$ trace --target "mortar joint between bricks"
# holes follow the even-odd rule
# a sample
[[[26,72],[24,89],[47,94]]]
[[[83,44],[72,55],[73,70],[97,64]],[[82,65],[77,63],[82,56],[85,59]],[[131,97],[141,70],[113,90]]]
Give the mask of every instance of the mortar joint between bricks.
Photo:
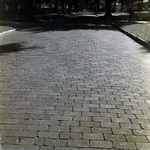
[[[71,133],[71,126],[69,126],[69,133]],[[71,138],[71,137],[70,136],[70,138]]]
[[[110,116],[110,120],[113,124],[113,121],[111,117]]]
[[[92,131],[93,127],[90,127],[90,131],[92,134]]]
[[[145,114],[143,113],[145,112],[141,111],[143,115]]]
[[[124,139],[125,137],[126,142],[128,142],[127,137],[126,139],[126,135],[123,134]]]
[[[44,112],[44,116],[46,112],[46,111],[45,109]]]
[[[93,123],[93,116],[91,116],[91,120]]]
[[[89,140],[89,146],[91,149],[91,140]]]
[[[114,135],[112,128],[110,128],[113,135]]]
[[[89,107],[90,112],[92,112],[91,107]]]
[[[104,133],[102,133],[104,140],[106,140]]]
[[[38,133],[40,132],[38,130],[36,133],[36,138],[39,139]]]
[[[54,111],[56,111],[56,106],[54,106]]]
[[[121,128],[121,123],[118,123],[120,128]]]
[[[128,129],[131,130],[132,133],[135,137],[134,131],[133,133],[133,129]]]
[[[141,129],[145,130],[144,129],[140,123],[139,125],[141,128]]]
[[[79,126],[81,126],[81,121],[79,121]]]

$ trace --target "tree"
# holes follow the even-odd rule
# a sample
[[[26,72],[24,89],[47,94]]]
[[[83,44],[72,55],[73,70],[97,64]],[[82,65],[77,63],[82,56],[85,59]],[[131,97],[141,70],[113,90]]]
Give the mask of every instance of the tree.
[[[70,15],[71,11],[71,7],[70,0],[67,0],[68,6],[68,12]]]
[[[5,12],[6,11],[6,7],[5,0],[1,0],[0,3],[0,12]]]
[[[112,16],[111,12],[111,8],[112,0],[105,0],[105,17],[109,17],[108,18]]]

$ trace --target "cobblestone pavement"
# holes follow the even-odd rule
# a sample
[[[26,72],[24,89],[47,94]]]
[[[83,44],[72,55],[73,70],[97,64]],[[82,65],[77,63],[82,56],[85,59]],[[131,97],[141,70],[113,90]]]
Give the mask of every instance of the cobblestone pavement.
[[[150,53],[145,49],[133,41],[128,37],[108,25],[102,25],[97,29],[90,29],[50,30],[39,30],[35,29],[31,31],[27,30],[17,31],[0,36],[0,130],[1,142],[0,149],[3,150],[107,150],[105,149],[114,150],[129,149],[150,150]]]

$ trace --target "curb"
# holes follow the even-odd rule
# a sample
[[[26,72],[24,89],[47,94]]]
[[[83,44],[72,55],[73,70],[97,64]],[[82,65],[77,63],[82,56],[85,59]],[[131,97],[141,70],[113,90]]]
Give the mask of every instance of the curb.
[[[15,31],[17,30],[15,29],[11,29],[13,30],[9,30],[1,32],[0,35],[8,33]]]
[[[128,36],[136,42],[140,44],[141,45],[142,45],[148,49],[149,49],[150,52],[150,44],[148,43],[144,40],[140,38],[133,34],[131,34],[131,33],[126,31],[122,29],[116,25],[114,24],[116,23],[111,23],[112,26],[116,28],[120,31]]]

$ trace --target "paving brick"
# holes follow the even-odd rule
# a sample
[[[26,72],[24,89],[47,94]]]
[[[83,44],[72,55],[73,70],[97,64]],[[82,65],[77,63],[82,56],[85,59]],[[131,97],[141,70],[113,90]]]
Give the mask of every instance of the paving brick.
[[[85,127],[87,126],[82,127],[78,126],[79,127],[71,127],[71,132],[76,133],[74,132],[79,133],[83,132],[81,133],[87,133],[91,132],[91,128],[89,127]]]
[[[27,128],[28,131],[38,131],[36,130],[41,131],[46,131],[50,128],[46,125],[40,125],[42,124],[38,125],[28,125]]]
[[[92,117],[79,116],[77,117],[73,117],[73,120],[82,121],[92,121]]]
[[[89,140],[68,140],[68,146],[73,147],[79,147],[77,148],[82,147],[89,147]]]
[[[123,149],[136,149],[136,147],[135,143],[129,142],[113,142],[113,144],[114,148]]]
[[[98,140],[104,140],[103,134],[99,133],[100,134],[92,133],[83,133],[83,139],[95,140],[93,139]]]
[[[17,138],[18,137],[2,137],[1,140],[1,144],[16,144]]]
[[[69,132],[69,126],[50,126],[49,129],[50,132]]]
[[[93,122],[85,121],[81,121],[81,126],[84,127],[100,127],[100,123],[98,122]]]
[[[141,128],[140,124],[135,123],[137,124],[128,124],[120,123],[121,128],[128,129],[141,129]]]
[[[107,122],[109,123],[103,123],[102,121],[101,126],[101,127],[112,128],[120,128],[119,123],[113,123],[109,122],[111,123]]]
[[[90,110],[90,108],[78,108],[74,107],[73,110],[75,112],[89,112]]]
[[[116,123],[114,122],[125,123],[130,123],[130,120],[126,118],[111,118],[112,122],[113,122]]]
[[[70,139],[70,133],[66,132],[68,133],[60,133],[60,139]]]
[[[99,114],[100,113],[89,112],[82,112],[82,116],[88,116],[86,117],[97,116],[98,118]]]
[[[121,128],[119,129],[116,128],[112,129],[113,134],[117,134],[120,135],[118,134],[122,135],[120,134],[127,135],[132,135],[133,134],[131,130],[129,129],[125,129]]]
[[[47,138],[51,138],[54,139],[52,138],[57,139],[59,138],[59,133],[57,132],[46,132],[40,131],[39,133],[38,131],[38,135],[41,139],[43,137]]]
[[[110,117],[92,117],[93,121],[104,122],[102,123],[107,122],[111,122]]]
[[[31,137],[35,138],[36,137],[36,133],[38,132],[34,131],[21,131],[17,130],[16,132],[15,130],[14,136],[21,137]]]
[[[147,136],[148,141],[150,142],[150,136]]]
[[[142,128],[143,129],[149,130],[150,128],[150,124],[143,123],[140,124]]]
[[[17,124],[13,125],[9,124],[10,125],[3,125],[6,127],[1,126],[0,124],[0,126],[4,128],[3,129],[5,128],[7,130],[26,130],[27,129],[27,125],[23,125]]]
[[[52,150],[53,148],[53,146],[43,146],[39,149],[42,150]]]
[[[126,142],[126,140],[124,136],[122,135],[116,135],[108,134],[104,134],[105,140],[108,141],[121,142]]]
[[[11,150],[21,150],[19,149],[24,150],[25,150],[25,144],[24,146],[20,145],[15,145],[5,144],[1,147],[4,149]]]
[[[79,121],[68,121],[62,120],[64,121],[60,121],[61,126],[79,126]]]
[[[45,139],[44,145],[47,146],[63,146],[61,147],[65,146],[63,147],[67,146],[67,140],[59,140],[47,138],[48,139]]]
[[[94,107],[95,109],[95,107],[98,108],[99,108],[99,104],[84,104],[83,107],[88,108]]]
[[[78,139],[76,140],[81,139],[82,139],[82,133],[71,133],[71,139]]]
[[[99,108],[91,108],[91,111],[94,112],[105,112],[106,114],[107,110],[108,109],[103,108],[105,109]],[[101,103],[100,101],[99,103]]]
[[[92,131],[92,133],[108,133],[112,134],[112,132],[111,128],[105,128],[107,127],[101,128],[103,127],[99,128],[95,127],[91,129]]]
[[[132,135],[131,137],[131,135],[127,135],[126,138],[128,142],[139,142],[148,143],[148,141],[146,137],[147,136],[136,136]]]
[[[79,148],[69,147],[55,147],[55,150],[79,150]],[[48,148],[48,150],[49,150],[49,149]]]
[[[64,114],[66,116],[72,116],[76,117],[81,116],[81,112],[77,112],[65,111]]]
[[[142,130],[133,130],[134,135],[135,135],[144,136],[142,135],[149,136],[150,134],[150,130],[144,130],[140,129]]]
[[[39,138],[37,136],[34,144],[39,146],[43,146],[44,144],[45,138]]]
[[[90,142],[90,146],[94,148],[113,148],[112,142],[108,141],[99,141],[91,140]]]

